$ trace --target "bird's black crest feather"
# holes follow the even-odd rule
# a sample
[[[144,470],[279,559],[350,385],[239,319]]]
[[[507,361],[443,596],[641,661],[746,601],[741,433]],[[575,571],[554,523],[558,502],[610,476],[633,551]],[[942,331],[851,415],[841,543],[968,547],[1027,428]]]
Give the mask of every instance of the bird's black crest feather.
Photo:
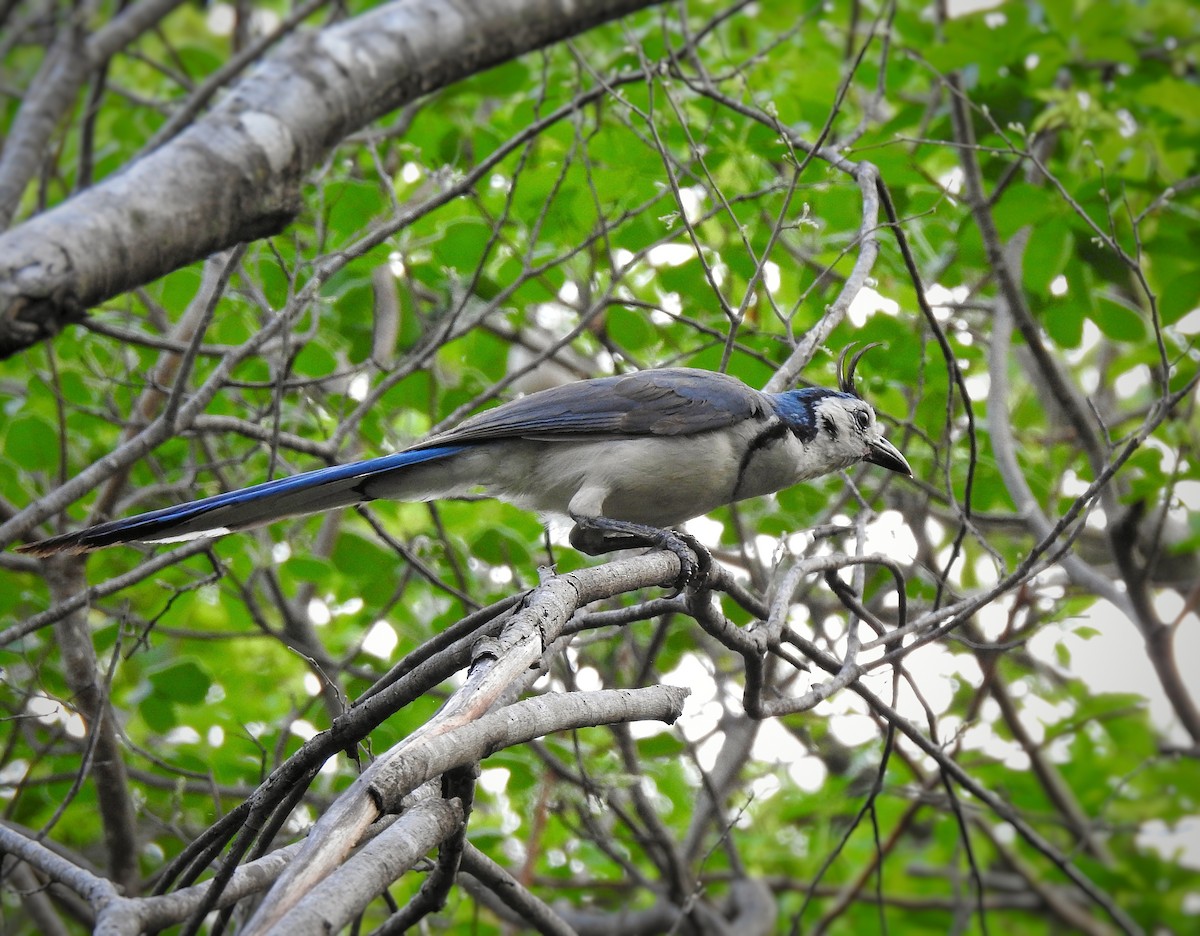
[[[841,391],[852,395],[861,398],[854,384],[854,374],[858,363],[866,353],[876,347],[882,346],[882,342],[872,342],[859,349],[850,359],[848,367],[846,365],[846,358],[854,347],[853,342],[843,349],[838,362],[838,383]]]

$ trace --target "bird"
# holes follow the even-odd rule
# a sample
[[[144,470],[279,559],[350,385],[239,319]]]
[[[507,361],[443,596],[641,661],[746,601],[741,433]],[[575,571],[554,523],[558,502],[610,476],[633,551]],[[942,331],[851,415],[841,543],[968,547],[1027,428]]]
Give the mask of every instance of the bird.
[[[865,461],[911,477],[909,462],[885,436],[874,409],[854,388],[854,370],[869,344],[846,362],[847,347],[838,362],[838,388],[805,387],[778,393],[761,393],[731,375],[686,367],[656,368],[572,382],[526,395],[481,412],[402,451],[352,463],[334,465],[28,543],[17,550],[35,556],[85,552],[122,543],[162,543],[216,536],[276,521],[381,499],[426,501],[481,493],[545,515],[566,515],[574,524],[569,540],[574,548],[591,555],[634,546],[658,546],[679,555],[681,584],[708,573],[712,558],[694,538],[671,528],[721,506],[771,493]]]

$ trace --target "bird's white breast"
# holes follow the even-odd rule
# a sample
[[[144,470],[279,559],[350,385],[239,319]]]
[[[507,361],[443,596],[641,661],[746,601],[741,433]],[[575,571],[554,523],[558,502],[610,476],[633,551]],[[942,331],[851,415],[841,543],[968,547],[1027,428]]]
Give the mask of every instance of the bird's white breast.
[[[689,437],[671,436],[585,441],[506,440],[503,446],[469,449],[443,461],[413,467],[388,486],[390,490],[371,490],[374,496],[420,500],[484,493],[542,513],[605,517],[664,527],[697,517],[733,501],[777,491],[824,471],[814,465],[812,455],[789,430],[775,435],[769,443],[751,448],[764,423],[757,421]]]

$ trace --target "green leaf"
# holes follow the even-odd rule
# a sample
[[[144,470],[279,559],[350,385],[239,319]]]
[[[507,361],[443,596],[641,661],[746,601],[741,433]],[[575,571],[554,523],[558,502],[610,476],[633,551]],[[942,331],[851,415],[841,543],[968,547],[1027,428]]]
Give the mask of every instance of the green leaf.
[[[152,694],[142,701],[138,707],[139,714],[151,730],[160,733],[164,733],[175,727],[178,723],[174,707],[170,700],[160,695]]]
[[[288,559],[284,567],[285,574],[292,578],[314,583],[328,582],[333,576],[334,570],[331,563],[318,557],[305,555],[294,555]]]
[[[1034,236],[1040,229],[1043,222],[1057,216],[1061,206],[1055,194],[1048,187],[1035,185],[1027,182],[1017,182],[1010,187],[1004,198],[997,203],[993,210],[993,216],[1000,236],[1006,241],[1015,235],[1020,229],[1033,225]],[[1032,243],[1026,250],[1027,261],[1034,251]]]
[[[365,184],[357,181],[348,181],[330,184],[325,191],[329,206],[328,219],[330,233],[339,240],[348,240],[353,239],[366,220],[385,210],[386,204],[383,194],[378,186]]]
[[[1162,292],[1159,305],[1160,314],[1164,324],[1173,324],[1183,318],[1188,312],[1200,307],[1200,270],[1174,277]]]
[[[630,351],[639,351],[651,347],[658,338],[658,333],[649,319],[647,313],[631,310],[621,307],[614,307],[610,311],[606,321],[610,336],[621,347]]]
[[[293,366],[296,373],[305,376],[326,376],[336,369],[336,359],[327,347],[316,342],[307,342],[297,355]]]
[[[184,660],[169,665],[149,674],[148,678],[156,693],[178,704],[196,705],[204,701],[211,683],[211,677],[196,661]]]
[[[1053,340],[1058,346],[1066,348],[1077,348],[1081,342],[1086,310],[1080,297],[1068,293],[1067,297],[1041,301],[1036,294],[1031,296],[1031,304]]]
[[[662,760],[681,756],[687,748],[683,740],[674,733],[667,729],[657,734],[637,740],[637,748],[640,756],[647,759]]]
[[[58,461],[58,434],[49,423],[38,417],[31,415],[16,418],[9,427],[5,442],[5,454],[10,462],[26,470],[49,470],[55,467]]]
[[[1140,341],[1146,339],[1146,326],[1139,315],[1125,305],[1104,295],[1099,295],[1093,318],[1098,328],[1108,337],[1120,341]]]
[[[1066,220],[1061,217],[1034,225],[1025,254],[1024,269],[1024,282],[1028,290],[1047,295],[1051,283],[1065,268],[1074,250],[1074,237]]]
[[[1173,78],[1164,78],[1142,89],[1143,100],[1183,121],[1200,121],[1200,96],[1194,83]]]
[[[480,261],[490,239],[490,230],[483,224],[471,219],[461,219],[451,223],[452,231],[447,231],[445,237],[437,243],[436,250],[440,260],[445,266],[464,274],[473,269]]]

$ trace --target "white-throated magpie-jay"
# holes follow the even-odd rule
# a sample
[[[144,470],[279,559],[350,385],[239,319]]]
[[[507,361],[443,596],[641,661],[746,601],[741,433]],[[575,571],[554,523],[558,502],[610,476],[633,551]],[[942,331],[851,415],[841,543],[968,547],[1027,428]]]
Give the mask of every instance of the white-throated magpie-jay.
[[[481,492],[538,512],[567,515],[575,522],[571,544],[590,555],[632,545],[659,545],[680,555],[685,581],[695,569],[689,547],[704,567],[708,558],[690,537],[685,540],[665,529],[726,504],[769,493],[866,460],[906,475],[912,472],[903,455],[885,439],[872,407],[855,393],[852,373],[865,347],[844,368],[845,352],[839,364],[839,390],[804,388],[776,394],[758,392],[732,376],[687,368],[655,369],[576,382],[541,391],[487,410],[397,453],[350,464],[332,466],[53,537],[20,547],[23,552],[44,556],[62,552],[82,552],[124,542],[168,542],[241,530],[278,520],[383,498],[422,501]]]

